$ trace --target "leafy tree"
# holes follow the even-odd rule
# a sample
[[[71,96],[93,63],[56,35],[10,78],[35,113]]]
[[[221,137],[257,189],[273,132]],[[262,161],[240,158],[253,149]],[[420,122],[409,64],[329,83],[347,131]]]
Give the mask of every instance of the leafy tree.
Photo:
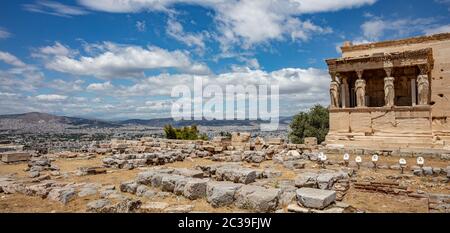
[[[302,112],[294,116],[294,117],[290,125],[291,131],[289,134],[289,138],[292,143],[300,144],[304,142],[304,137],[316,137],[319,143],[323,142],[329,130],[329,116],[328,109],[320,105],[315,105],[307,112]]]
[[[164,132],[167,139],[177,139],[177,137],[176,130],[171,126],[173,125],[165,125],[164,128]]]
[[[193,125],[189,127],[186,126],[181,128],[175,128],[170,125],[166,125],[164,128],[164,131],[166,138],[170,139],[191,140],[208,140],[208,138],[206,134],[200,134],[198,129],[196,125]]]

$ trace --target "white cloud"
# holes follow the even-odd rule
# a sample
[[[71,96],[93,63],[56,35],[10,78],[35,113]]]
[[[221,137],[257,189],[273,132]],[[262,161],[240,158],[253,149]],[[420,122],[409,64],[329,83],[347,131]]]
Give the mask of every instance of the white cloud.
[[[40,101],[47,101],[51,102],[56,101],[62,101],[67,99],[68,97],[63,95],[53,94],[43,94],[35,96],[35,100],[36,99]]]
[[[419,34],[424,33],[431,28],[436,27],[437,18],[418,18],[410,19],[412,18],[394,19],[385,19],[378,17],[373,17],[362,24],[361,27],[365,39],[372,40],[378,40],[383,38],[385,34],[389,33],[390,38],[400,37],[404,37],[409,36],[413,34]]]
[[[52,1],[43,0],[39,0],[32,4],[23,4],[24,9],[31,12],[41,13],[63,17],[69,17],[88,14],[88,13],[85,9],[75,6],[66,5],[58,2]]]
[[[307,69],[291,68],[286,68],[271,72],[267,72],[262,70],[254,70],[247,68],[243,68],[230,72],[217,75],[202,76],[183,74],[164,74],[149,77],[137,81],[137,83],[131,86],[120,86],[114,91],[108,92],[112,95],[119,96],[146,96],[170,95],[172,88],[177,85],[185,85],[192,86],[194,81],[194,77],[204,77],[207,84],[216,84],[223,87],[226,85],[253,85],[268,84],[266,85],[277,84],[280,86],[280,94],[285,95],[285,94],[314,92],[319,95],[323,95],[329,84],[329,74],[325,71],[312,68]]]
[[[4,52],[0,51],[0,61],[2,61],[7,64],[17,67],[25,67],[26,65],[25,63],[15,56],[7,52]]]
[[[5,29],[0,27],[0,39],[5,39],[10,37],[11,35],[12,34]]]
[[[146,31],[146,23],[143,19],[143,21],[136,21],[136,25],[135,25],[137,29],[139,32],[143,32]]]
[[[73,50],[57,41],[51,46],[47,46],[38,48],[32,55],[34,57],[38,57],[57,56],[67,56],[71,57],[79,52],[75,50]]]
[[[166,11],[170,12],[170,8],[177,3],[183,3],[197,5],[212,9],[216,12],[215,17],[215,21],[217,25],[217,29],[220,34],[215,38],[222,44],[222,48],[225,52],[232,46],[237,44],[244,48],[248,48],[254,45],[269,41],[282,39],[286,36],[290,36],[293,39],[306,40],[310,38],[312,33],[325,33],[330,30],[327,28],[323,28],[308,21],[302,22],[296,17],[302,14],[335,11],[374,4],[377,0],[342,0],[338,1],[322,0],[252,0],[248,1],[240,0],[129,0],[125,1],[121,0],[99,0],[95,1],[85,0],[79,0],[79,3],[93,10],[115,13],[128,13],[139,12],[147,10],[156,11]],[[191,38],[191,43],[199,43],[197,38]]]
[[[47,83],[47,87],[58,91],[64,93],[78,92],[83,90],[82,85],[84,82],[83,80],[67,81],[65,81],[61,79],[55,79],[52,81]]]
[[[426,29],[425,32],[428,36],[429,35],[441,33],[449,33],[450,31],[450,24],[446,25],[444,25],[433,28]]]
[[[200,50],[198,51],[202,51],[205,49],[205,45],[204,40],[210,36],[208,32],[204,31],[200,33],[195,34],[193,33],[186,33],[181,23],[177,22],[176,20],[171,17],[168,21],[167,26],[166,33],[173,38],[185,44],[190,47],[196,47]]]
[[[112,86],[111,82],[107,81],[108,82],[100,83],[93,83],[89,85],[88,85],[86,89],[89,91],[104,91],[113,88],[113,84]]]
[[[169,51],[158,47],[150,46],[146,48],[130,45],[121,45],[109,42],[104,42],[103,45],[97,47],[101,52],[94,56],[81,56],[77,58],[66,56],[55,56],[46,62],[46,67],[56,71],[78,75],[91,75],[104,78],[122,77],[142,77],[145,70],[173,68],[190,73],[201,74],[210,73],[209,69],[205,64],[193,62],[190,58],[188,53],[180,50]]]

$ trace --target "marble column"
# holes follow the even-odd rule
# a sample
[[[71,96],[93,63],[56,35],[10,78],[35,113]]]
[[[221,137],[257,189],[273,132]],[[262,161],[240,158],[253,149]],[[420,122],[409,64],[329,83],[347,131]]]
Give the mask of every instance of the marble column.
[[[363,70],[356,71],[358,78],[355,83],[356,100],[357,106],[358,107],[366,107],[365,95],[366,95],[365,89],[366,85],[366,82],[363,78],[362,80]]]
[[[419,67],[420,71],[420,75],[418,75],[417,80],[417,89],[418,105],[428,105],[429,103],[429,95],[430,91],[429,80],[429,74],[428,76],[429,67],[426,65],[420,65]]]
[[[415,106],[417,104],[416,97],[417,96],[416,91],[416,79],[411,79],[411,98],[412,106]]]
[[[330,88],[330,93],[331,103],[330,108],[335,109],[335,108],[339,108],[339,83],[335,81],[331,81]]]
[[[428,105],[429,103],[429,86],[428,75],[426,75],[420,74],[417,79],[418,101],[418,105]]]
[[[395,94],[394,77],[392,77],[391,78],[392,68],[385,68],[385,70],[387,75],[388,76],[384,78],[384,83],[385,101],[385,106],[388,107],[392,107],[396,104],[394,102],[395,98]]]
[[[350,102],[349,87],[347,77],[341,75],[341,93],[340,91],[341,97],[341,104],[342,108],[346,108],[350,107]]]

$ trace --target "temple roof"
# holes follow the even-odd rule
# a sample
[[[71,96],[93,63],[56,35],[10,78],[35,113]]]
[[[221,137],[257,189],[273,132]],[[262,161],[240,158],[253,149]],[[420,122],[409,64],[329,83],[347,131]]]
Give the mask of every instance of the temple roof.
[[[438,34],[426,36],[422,36],[404,39],[386,41],[370,43],[357,45],[346,46],[342,46],[341,48],[342,52],[349,52],[354,51],[365,50],[375,48],[386,47],[403,45],[412,44],[422,43],[430,41],[435,41],[450,40],[450,33],[440,33],[442,34]]]

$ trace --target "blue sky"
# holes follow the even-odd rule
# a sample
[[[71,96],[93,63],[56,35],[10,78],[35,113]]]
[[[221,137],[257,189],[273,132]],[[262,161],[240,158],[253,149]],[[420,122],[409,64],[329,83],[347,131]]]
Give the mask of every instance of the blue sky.
[[[315,103],[328,104],[328,91],[329,79],[323,59],[340,56],[339,47],[345,40],[362,43],[444,32],[450,32],[449,0],[278,0],[138,0],[58,1],[33,0],[29,1],[1,1],[0,7],[0,114],[7,114],[37,111],[66,115],[113,119],[168,117],[173,100],[170,96],[171,87],[180,84],[191,84],[193,77],[202,76],[210,83],[224,84],[237,84],[276,83],[280,85],[280,115],[291,115],[308,108]]]

